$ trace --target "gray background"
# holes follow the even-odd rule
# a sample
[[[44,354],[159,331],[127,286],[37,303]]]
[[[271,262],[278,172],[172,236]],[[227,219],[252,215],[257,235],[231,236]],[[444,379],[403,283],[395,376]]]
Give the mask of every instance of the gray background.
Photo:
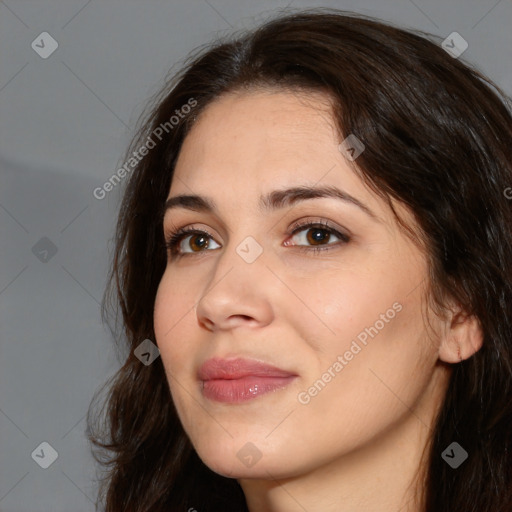
[[[100,201],[93,196],[93,189],[102,185],[122,163],[122,154],[134,131],[134,124],[150,95],[159,89],[169,68],[179,65],[191,50],[228,31],[253,27],[278,8],[333,7],[351,10],[445,37],[456,30],[470,43],[462,58],[473,63],[512,95],[512,4],[510,0],[392,0],[320,2],[238,2],[234,0],[151,1],[103,0],[0,0],[0,248],[0,511],[93,511],[96,491],[95,468],[85,435],[85,415],[93,393],[120,365],[106,327],[101,325],[99,306],[104,288],[121,185]],[[48,32],[58,43],[57,51],[43,60],[30,45],[43,32]],[[30,455],[46,440],[59,455],[48,469],[41,468]],[[38,242],[47,236],[57,251],[44,253],[48,242]]]

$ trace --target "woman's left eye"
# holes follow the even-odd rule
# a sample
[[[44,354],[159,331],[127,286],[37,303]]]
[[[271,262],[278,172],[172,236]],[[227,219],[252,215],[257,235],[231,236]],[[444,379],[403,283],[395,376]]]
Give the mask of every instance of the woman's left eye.
[[[315,223],[306,223],[295,228],[291,234],[295,236],[298,233],[302,233],[299,237],[299,242],[300,250],[319,252],[325,250],[330,250],[333,245],[340,245],[348,243],[350,241],[350,237],[331,226],[328,223],[319,222]],[[335,244],[331,243],[327,244],[333,235],[339,239],[341,243]],[[312,244],[313,247],[300,245],[300,241]],[[287,240],[284,246],[294,245],[296,244],[289,244]]]
[[[292,232],[290,240],[296,239],[296,234],[303,232],[299,238],[299,243],[290,243],[288,239],[284,245],[287,246],[298,246],[300,250],[317,252],[331,249],[333,245],[342,245],[350,242],[350,237],[331,226],[327,223],[319,222],[303,224],[294,228]],[[188,228],[182,228],[170,234],[165,243],[167,249],[173,257],[181,257],[186,255],[190,255],[206,252],[200,249],[210,248],[210,243],[209,239],[213,240],[213,236],[206,231]],[[189,238],[188,248],[191,248],[190,242],[194,240],[194,244],[200,250],[184,251],[182,245],[188,245],[182,243]],[[331,243],[327,244],[333,235],[339,239],[339,242],[335,244]],[[301,245],[301,241],[311,245]],[[212,247],[215,249],[219,247]]]

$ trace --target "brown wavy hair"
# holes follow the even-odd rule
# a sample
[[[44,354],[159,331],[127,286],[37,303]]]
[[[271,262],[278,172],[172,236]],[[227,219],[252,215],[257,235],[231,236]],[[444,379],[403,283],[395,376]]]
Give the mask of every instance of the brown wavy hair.
[[[447,54],[434,35],[404,29],[367,17],[332,9],[314,9],[279,15],[253,30],[225,37],[190,55],[182,69],[167,80],[164,88],[153,98],[126,155],[127,159],[167,123],[160,140],[129,174],[120,207],[111,269],[102,305],[102,317],[110,327],[122,355],[122,367],[95,393],[88,415],[88,434],[95,458],[103,468],[98,503],[104,503],[106,512],[164,512],[194,508],[200,511],[247,511],[244,495],[238,482],[212,472],[199,458],[182,427],[172,400],[160,357],[147,367],[134,355],[134,349],[145,339],[155,340],[153,321],[154,298],[167,261],[162,228],[162,212],[182,143],[200,112],[222,93],[255,87],[326,92],[334,101],[333,114],[341,140],[354,133],[367,147],[358,158],[355,172],[381,197],[400,201],[413,212],[429,257],[432,301],[441,313],[448,297],[456,300],[468,313],[478,318],[484,335],[483,347],[469,358],[454,365],[450,383],[429,444],[421,503],[424,512],[508,512],[512,511],[512,204],[505,192],[512,184],[512,122],[510,98],[474,67]],[[469,457],[458,469],[452,469],[440,456],[454,440],[468,452]],[[198,104],[172,128],[169,118],[192,100]]]

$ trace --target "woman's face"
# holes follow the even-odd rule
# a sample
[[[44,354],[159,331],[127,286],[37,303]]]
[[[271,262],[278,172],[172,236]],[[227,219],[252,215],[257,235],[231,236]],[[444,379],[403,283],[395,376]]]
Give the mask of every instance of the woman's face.
[[[207,107],[184,141],[168,196],[199,196],[173,204],[164,217],[165,237],[186,226],[202,233],[182,235],[169,258],[157,292],[154,315],[156,339],[180,421],[199,455],[212,470],[233,478],[259,478],[296,476],[347,459],[352,454],[372,453],[371,447],[383,446],[391,438],[416,445],[443,393],[438,377],[438,346],[423,323],[421,298],[427,283],[427,262],[424,254],[400,231],[390,208],[355,175],[348,157],[358,153],[341,149],[326,98],[318,93],[302,96],[288,92],[256,92],[224,95]],[[396,203],[397,212],[412,223],[412,217]],[[203,364],[214,357],[221,362],[202,368]],[[258,361],[282,371],[249,364]],[[231,362],[238,358],[249,360],[246,365]],[[324,195],[327,189],[340,195]]]

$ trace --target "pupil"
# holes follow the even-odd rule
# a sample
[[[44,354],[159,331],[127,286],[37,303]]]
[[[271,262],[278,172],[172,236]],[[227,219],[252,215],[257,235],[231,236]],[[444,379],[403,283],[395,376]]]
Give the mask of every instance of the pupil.
[[[329,235],[325,232],[325,230],[318,228],[315,228],[310,231],[316,234],[312,236],[313,241],[316,242],[321,242],[326,239]]]
[[[195,235],[197,236],[191,239],[196,242],[194,242],[192,243],[200,248],[200,249],[205,247],[206,245],[207,247],[207,242],[206,237],[205,237],[202,235]],[[197,241],[198,239],[199,241],[198,243]]]

